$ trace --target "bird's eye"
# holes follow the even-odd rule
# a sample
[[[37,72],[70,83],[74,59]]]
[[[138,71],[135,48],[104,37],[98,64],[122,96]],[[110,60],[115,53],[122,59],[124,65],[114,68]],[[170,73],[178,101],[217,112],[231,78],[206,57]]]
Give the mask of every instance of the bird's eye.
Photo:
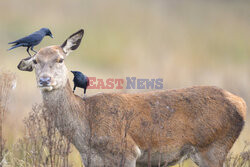
[[[36,64],[37,64],[37,62],[34,58],[33,63]]]
[[[65,60],[63,59],[59,59],[58,62],[61,63]]]

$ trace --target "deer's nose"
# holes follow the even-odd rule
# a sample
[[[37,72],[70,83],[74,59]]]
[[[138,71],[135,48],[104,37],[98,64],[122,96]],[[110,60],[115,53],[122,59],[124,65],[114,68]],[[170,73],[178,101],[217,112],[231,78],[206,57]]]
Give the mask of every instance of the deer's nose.
[[[45,86],[49,85],[51,81],[51,77],[43,77],[39,79],[39,81],[40,85]]]

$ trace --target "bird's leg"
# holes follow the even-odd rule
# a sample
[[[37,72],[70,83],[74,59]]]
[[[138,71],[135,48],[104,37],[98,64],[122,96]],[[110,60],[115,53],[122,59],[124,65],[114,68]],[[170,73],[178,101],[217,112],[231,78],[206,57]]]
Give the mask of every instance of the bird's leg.
[[[74,85],[73,92],[73,94],[76,88],[76,85]]]
[[[37,53],[33,48],[33,47],[32,45],[31,50],[36,53]]]
[[[30,47],[27,47],[27,50],[26,50],[28,53],[31,58],[31,54],[29,52]]]
[[[87,98],[86,97],[86,87],[84,90],[84,95],[83,99]]]

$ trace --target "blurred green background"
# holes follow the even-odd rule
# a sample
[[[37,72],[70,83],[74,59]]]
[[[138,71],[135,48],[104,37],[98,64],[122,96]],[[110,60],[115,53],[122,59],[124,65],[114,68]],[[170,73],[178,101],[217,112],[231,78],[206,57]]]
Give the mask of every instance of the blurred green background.
[[[14,72],[17,76],[17,87],[13,92],[9,107],[10,110],[5,119],[4,131],[8,146],[12,145],[23,133],[23,119],[31,109],[32,104],[41,102],[41,96],[37,88],[34,73],[18,71],[16,67],[20,60],[28,56],[24,47],[7,52],[9,47],[7,43],[29,34],[43,27],[49,27],[55,38],[46,37],[34,50],[38,50],[45,46],[62,44],[67,37],[81,28],[85,29],[85,34],[81,46],[67,58],[66,63],[68,70],[78,70],[89,76],[94,76],[100,78],[122,78],[135,76],[139,78],[164,78],[164,89],[185,87],[195,85],[216,85],[244,98],[248,106],[250,105],[250,6],[250,0],[221,0],[217,1],[193,0],[188,1],[182,0],[178,1],[156,0],[108,0],[104,1],[96,0],[70,0],[65,1],[57,0],[52,1],[48,0],[39,1],[35,0],[0,0],[0,46],[1,68]],[[233,148],[232,152],[239,152],[243,148],[245,139],[250,141],[249,125],[250,117],[248,113],[245,128],[239,139]],[[132,92],[140,90],[89,90],[86,95],[91,95],[100,92]],[[79,158],[75,153],[73,159],[75,166],[79,165]],[[78,90],[77,94],[82,96],[83,92]],[[192,162],[188,162],[186,166],[192,166]],[[68,74],[72,81],[72,73]]]

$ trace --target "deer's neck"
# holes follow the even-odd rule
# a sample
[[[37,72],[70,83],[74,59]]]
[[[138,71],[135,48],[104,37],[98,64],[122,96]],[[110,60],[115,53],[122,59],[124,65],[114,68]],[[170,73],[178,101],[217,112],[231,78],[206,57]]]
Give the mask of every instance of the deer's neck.
[[[80,98],[74,95],[70,86],[69,81],[67,81],[67,83],[65,87],[60,89],[58,89],[48,92],[42,92],[43,100],[44,104],[48,111],[54,119],[55,121],[55,125],[62,135],[73,137],[72,142],[77,146],[78,145],[84,143],[85,135],[87,131],[87,122],[84,116],[85,107],[85,101]],[[78,142],[83,142],[81,143]]]
[[[68,80],[67,83],[65,86],[66,87],[61,88],[51,91],[47,92],[47,91],[42,92],[43,100],[45,107],[46,107],[50,110],[52,110],[55,112],[60,112],[57,114],[62,114],[63,112],[68,113],[72,113],[76,112],[79,108],[77,104],[76,98],[72,91]]]

